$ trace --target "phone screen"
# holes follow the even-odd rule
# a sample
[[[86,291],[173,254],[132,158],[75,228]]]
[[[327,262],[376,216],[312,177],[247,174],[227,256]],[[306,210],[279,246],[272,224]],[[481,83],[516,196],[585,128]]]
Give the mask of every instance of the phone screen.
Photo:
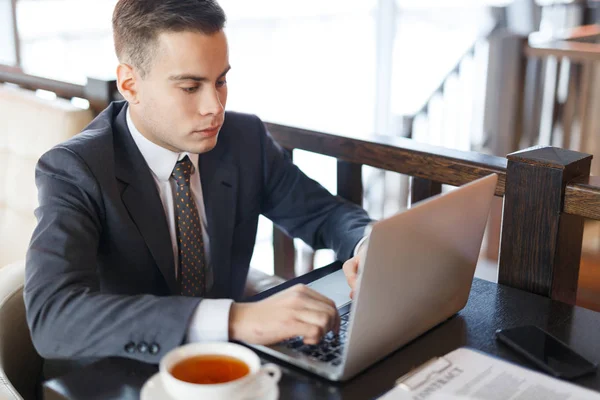
[[[567,379],[571,379],[596,371],[596,365],[583,357],[570,348],[568,346],[544,331],[534,326],[526,326],[496,331],[497,338],[517,351],[529,359],[544,370],[558,377]]]

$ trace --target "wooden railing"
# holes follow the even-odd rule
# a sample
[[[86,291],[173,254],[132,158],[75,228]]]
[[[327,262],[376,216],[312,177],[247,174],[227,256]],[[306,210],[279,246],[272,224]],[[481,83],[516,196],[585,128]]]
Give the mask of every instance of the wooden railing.
[[[337,158],[337,191],[339,195],[358,204],[362,202],[361,166],[366,165],[412,176],[411,200],[415,202],[440,193],[442,184],[461,185],[492,173],[500,175],[495,195],[504,197],[504,212],[498,282],[571,303],[575,302],[583,228],[583,217],[600,219],[600,179],[589,175],[591,156],[573,151],[550,147],[538,147],[511,154],[506,158],[441,148],[415,142],[409,139],[389,136],[364,139],[354,137],[329,134],[267,123],[267,127],[277,142],[289,151],[300,149]],[[86,98],[97,107],[103,107],[115,98],[115,82],[91,81],[85,87],[24,75],[18,71],[0,67],[0,82],[8,82],[32,89],[45,89],[67,98],[78,97]],[[274,245],[276,274],[286,277],[293,275],[294,246],[292,241],[278,230],[274,235]]]
[[[441,193],[441,183],[458,186],[492,173],[500,175],[495,195],[504,197],[504,213],[499,265],[499,283],[508,285],[571,303],[575,303],[583,232],[583,217],[600,219],[600,180],[588,177],[592,156],[583,153],[546,146],[536,147],[511,154],[506,158],[440,148],[397,137],[377,137],[366,139],[328,134],[268,123],[267,127],[276,141],[289,151],[299,149],[338,158],[338,194],[358,204],[362,201],[361,166],[365,165],[413,176],[411,196],[413,202]],[[288,278],[294,275],[294,243],[280,231],[275,228],[274,243],[276,274]]]
[[[0,65],[0,83],[8,83],[13,84],[25,89],[34,90],[44,90],[55,93],[57,97],[69,99],[76,98],[81,98],[89,101],[91,109],[97,113],[101,111],[112,101],[120,97],[116,87],[116,81],[112,80],[104,80],[88,78],[86,85],[79,85],[31,75],[23,73],[19,68]]]
[[[596,111],[600,101],[600,85],[597,78],[600,65],[600,26],[590,25],[572,29],[548,38],[540,34],[532,34],[529,39],[522,38],[521,68],[516,78],[522,82],[522,98],[517,98],[512,102],[521,112],[514,114],[519,116],[520,121],[517,138],[521,145],[546,144],[550,143],[565,148],[596,153],[600,150],[600,142],[596,138],[600,120]],[[595,174],[599,173],[600,169],[593,169]]]
[[[553,101],[552,114],[549,129],[552,133],[558,127],[562,128],[562,147],[583,151],[592,151],[595,155],[600,149],[597,130],[600,126],[600,119],[596,108],[600,103],[600,83],[598,79],[600,68],[600,25],[587,25],[568,30],[548,39],[534,35],[528,40],[523,38],[522,52],[523,64],[555,61],[558,66],[551,77],[558,83],[549,91]],[[579,215],[591,219],[600,219],[600,207],[598,201],[600,177],[575,179],[566,189],[564,211],[569,214]],[[525,104],[522,127],[531,129],[523,133],[525,137],[533,136],[541,143],[544,139],[535,136],[535,127],[527,123],[527,118],[533,117],[526,111],[539,108],[539,94],[533,86],[531,77],[523,70],[520,77],[524,82],[523,86],[530,89],[531,95],[521,100]],[[568,89],[560,96],[557,87],[561,77],[561,69],[569,67],[562,83]],[[564,4],[576,4],[584,5],[587,3],[564,0]],[[578,136],[576,146],[573,142],[574,134]],[[551,136],[545,140],[552,140]]]

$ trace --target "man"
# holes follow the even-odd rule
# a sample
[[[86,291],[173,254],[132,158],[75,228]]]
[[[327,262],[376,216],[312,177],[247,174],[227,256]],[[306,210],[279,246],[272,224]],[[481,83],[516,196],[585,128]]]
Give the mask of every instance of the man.
[[[113,103],[80,134],[42,156],[35,171],[40,205],[36,212],[38,221],[27,256],[25,295],[28,321],[35,347],[49,365],[62,363],[67,369],[98,357],[125,356],[156,364],[165,353],[182,343],[206,340],[237,340],[266,345],[300,334],[307,343],[317,343],[327,331],[337,329],[339,317],[332,301],[301,285],[256,303],[240,303],[255,240],[258,217],[262,213],[288,232],[317,248],[332,247],[343,260],[353,256],[370,220],[362,209],[329,194],[326,190],[300,172],[266,132],[263,123],[254,116],[225,112],[227,93],[226,77],[230,68],[223,10],[212,0],[119,0],[113,18],[115,47],[120,63],[117,69],[118,88],[126,101]],[[354,256],[345,266],[352,287],[358,261]]]

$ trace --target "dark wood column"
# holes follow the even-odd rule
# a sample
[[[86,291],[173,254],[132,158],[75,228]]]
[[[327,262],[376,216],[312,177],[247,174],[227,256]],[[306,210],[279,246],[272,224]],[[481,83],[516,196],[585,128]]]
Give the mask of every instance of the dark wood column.
[[[415,177],[412,178],[410,197],[410,204],[411,206],[416,203],[423,200],[441,193],[442,187],[440,183],[432,181],[432,180]]]
[[[592,155],[551,147],[538,147],[508,154],[507,180],[504,202],[502,233],[499,267],[499,283],[522,289],[573,304],[575,303],[583,234],[583,217],[562,213],[566,184],[575,178],[589,176]]]
[[[275,225],[273,225],[273,240],[274,262],[274,274],[287,280],[295,277],[295,256],[296,254],[293,239],[286,234]],[[292,150],[285,149],[291,160],[293,156]]]
[[[337,162],[337,195],[354,203],[362,206],[363,198],[362,169],[362,165],[339,160]]]

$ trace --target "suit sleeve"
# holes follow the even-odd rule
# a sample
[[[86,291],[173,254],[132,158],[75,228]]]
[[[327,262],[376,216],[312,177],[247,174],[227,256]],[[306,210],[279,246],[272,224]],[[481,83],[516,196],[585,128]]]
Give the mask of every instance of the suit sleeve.
[[[263,214],[270,219],[292,237],[299,237],[314,249],[329,248],[334,250],[338,259],[345,260],[353,256],[354,249],[365,233],[365,228],[371,221],[364,209],[338,196],[334,196],[318,183],[308,177],[292,162],[290,158],[268,133],[263,123],[258,119],[261,131],[263,162],[264,199],[262,206]]]
[[[150,295],[122,295],[101,293],[96,268],[96,258],[102,231],[103,205],[99,185],[87,166],[79,156],[67,148],[55,148],[44,155],[38,163],[36,170],[39,204],[36,214],[38,221],[27,252],[24,296],[28,323],[36,350],[45,358],[73,358],[119,356],[132,358],[156,364],[166,352],[183,343],[189,321],[200,300],[178,296],[162,297]],[[143,352],[143,343],[149,347]]]

